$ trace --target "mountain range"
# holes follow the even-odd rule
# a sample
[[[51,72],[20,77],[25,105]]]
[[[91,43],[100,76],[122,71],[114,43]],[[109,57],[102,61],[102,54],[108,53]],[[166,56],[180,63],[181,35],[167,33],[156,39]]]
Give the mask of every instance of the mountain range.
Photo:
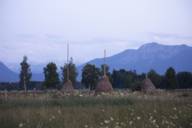
[[[127,70],[135,70],[139,73],[147,72],[152,69],[156,70],[157,72],[161,74],[165,72],[168,67],[173,67],[177,71],[192,71],[192,47],[185,45],[164,45],[156,43],[149,43],[141,46],[140,48],[136,49],[128,49],[118,54],[106,58],[106,62],[109,66],[111,70],[115,69],[119,69],[123,68]],[[94,64],[97,66],[99,66],[104,63],[103,59],[98,58],[90,61],[87,63]]]
[[[128,49],[120,53],[106,58],[106,62],[109,66],[111,71],[114,69],[119,70],[117,69],[135,70],[139,73],[147,72],[152,69],[156,70],[157,72],[161,74],[165,73],[166,69],[169,67],[173,67],[177,72],[182,71],[192,71],[192,47],[185,45],[164,45],[156,43],[149,43],[141,46],[140,48],[136,49]],[[0,65],[0,81],[14,81],[18,80],[18,75],[9,69],[1,62]],[[98,58],[92,60],[88,62],[87,63],[94,64],[98,67],[100,67],[104,62],[103,58]],[[43,80],[43,73],[33,74],[33,80]],[[85,63],[77,67],[79,76],[80,76],[82,68],[86,63]]]
[[[14,82],[19,80],[19,76],[17,75],[18,74],[12,71],[5,65],[1,62],[0,63],[0,82]]]

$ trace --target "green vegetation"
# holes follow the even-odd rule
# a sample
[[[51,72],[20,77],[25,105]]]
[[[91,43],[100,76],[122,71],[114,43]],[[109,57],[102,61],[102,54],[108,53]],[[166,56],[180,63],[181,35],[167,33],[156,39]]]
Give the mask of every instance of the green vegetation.
[[[177,88],[177,83],[176,74],[175,70],[171,67],[169,68],[168,68],[165,74],[166,85],[168,89],[173,89]]]
[[[76,78],[78,74],[77,71],[76,66],[73,62],[73,61],[72,57],[69,62],[69,64],[65,64],[63,65],[65,66],[61,67],[62,73],[62,77],[63,83],[67,82],[67,67],[69,67],[69,80],[71,80],[74,86],[76,83]]]
[[[177,75],[177,81],[180,89],[181,88],[188,88],[192,87],[192,73],[188,72],[179,72]]]
[[[147,75],[151,80],[156,87],[157,88],[163,88],[161,86],[162,82],[162,78],[163,79],[155,70],[150,70]]]
[[[17,127],[20,128],[107,128],[152,128],[188,128],[192,126],[192,97],[191,92],[166,92],[162,92],[158,94],[145,94],[137,92],[129,92],[121,90],[120,91],[116,91],[112,94],[108,95],[108,94],[96,96],[90,96],[84,92],[78,92],[72,96],[66,96],[69,94],[63,94],[63,95],[58,92],[40,93],[34,95],[30,94],[25,95],[21,93],[19,94],[10,95],[8,99],[5,102],[3,95],[1,95],[0,106],[0,126],[3,128]],[[182,95],[185,93],[186,96]]]
[[[113,72],[111,76],[112,78],[112,84],[114,88],[137,88],[135,87],[139,84],[137,83],[141,83],[141,81],[145,78],[145,74],[140,74],[142,75],[137,74],[136,71],[127,71],[123,69],[119,69],[121,70],[113,70]]]
[[[59,78],[59,74],[57,72],[57,68],[56,64],[51,62],[52,63],[47,64],[47,65],[44,69],[44,74],[45,78],[44,85],[46,88],[56,88],[56,87],[59,83],[60,82]]]
[[[25,85],[27,85],[31,82],[30,81],[32,74],[30,68],[30,66],[27,62],[27,57],[25,56],[24,55],[23,60],[20,64],[21,65],[20,78],[19,85],[20,83],[20,89],[24,89],[26,91],[27,90],[27,86]]]
[[[77,81],[77,71],[76,66],[73,62],[72,57],[71,59],[69,63],[70,64],[66,64],[65,63],[63,67],[61,67],[61,71],[57,71],[57,66],[54,62],[47,64],[47,65],[44,69],[44,81],[30,81],[31,77],[32,74],[30,70],[30,66],[27,62],[27,58],[25,55],[21,63],[20,82],[18,83],[10,83],[6,82],[4,83],[0,83],[0,90],[15,90],[22,89],[26,90],[26,89],[30,90],[35,89],[41,90],[46,89],[61,89],[63,84],[67,81],[67,65],[69,68],[69,78],[73,83],[74,88],[89,88],[90,90],[94,90],[99,80],[103,75],[104,69],[104,63],[100,68],[96,67],[96,65],[92,64],[87,64],[83,67],[81,76],[81,80]],[[169,67],[165,72],[164,74],[158,74],[155,70],[151,69],[148,73],[137,73],[136,70],[130,71],[132,70],[118,69],[119,70],[114,69],[111,73],[109,70],[110,67],[107,65],[105,65],[106,73],[113,87],[113,88],[122,89],[132,89],[133,91],[138,90],[140,90],[141,85],[146,76],[151,80],[156,88],[161,89],[167,89],[171,90],[176,89],[183,89],[192,88],[192,73],[190,72],[176,72],[173,67]],[[62,72],[62,77],[61,75],[60,77],[58,72]],[[59,79],[61,78],[62,80]]]
[[[90,88],[91,90],[95,89],[97,83],[99,79],[100,72],[99,68],[98,68],[94,65],[90,64],[86,64],[82,70],[82,78],[81,83],[85,85],[86,88]]]

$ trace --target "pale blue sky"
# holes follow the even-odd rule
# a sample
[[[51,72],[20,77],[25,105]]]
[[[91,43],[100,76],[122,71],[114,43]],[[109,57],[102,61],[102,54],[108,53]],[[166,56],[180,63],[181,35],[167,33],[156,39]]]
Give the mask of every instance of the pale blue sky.
[[[70,42],[71,51],[70,53],[77,65],[97,57],[102,57],[104,48],[107,49],[109,56],[129,48],[137,48],[145,43],[154,41],[165,44],[185,44],[192,45],[192,0],[0,0],[0,61],[3,61],[11,67],[11,64],[20,62],[23,55],[27,55],[31,63],[36,64],[46,63],[50,61],[54,61],[59,64],[66,62],[66,41]]]

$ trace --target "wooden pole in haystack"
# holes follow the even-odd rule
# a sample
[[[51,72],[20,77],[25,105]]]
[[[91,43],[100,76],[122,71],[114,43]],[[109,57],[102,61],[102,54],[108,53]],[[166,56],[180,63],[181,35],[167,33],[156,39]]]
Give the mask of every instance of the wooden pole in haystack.
[[[103,76],[98,83],[96,87],[95,92],[96,95],[101,92],[112,92],[113,90],[112,86],[107,75],[106,70],[106,50],[104,50],[104,59],[103,57],[104,61],[104,63],[103,67],[104,65],[103,69],[104,67],[103,72]]]
[[[104,77],[106,77],[106,50],[104,50]]]
[[[33,98],[35,98],[36,94],[36,88],[33,88],[32,94],[33,92]]]
[[[24,95],[27,96],[27,91],[26,78],[24,74],[23,78],[24,76],[23,80],[24,88]]]
[[[7,90],[4,90],[4,96],[6,102],[8,99],[8,97]]]
[[[67,81],[69,81],[69,44],[67,42]]]
[[[67,42],[67,68],[66,66],[67,70],[67,81],[65,82],[62,90],[66,92],[73,92],[73,90],[74,90],[72,81],[70,79],[70,69],[69,65],[70,67],[69,58],[69,45]]]

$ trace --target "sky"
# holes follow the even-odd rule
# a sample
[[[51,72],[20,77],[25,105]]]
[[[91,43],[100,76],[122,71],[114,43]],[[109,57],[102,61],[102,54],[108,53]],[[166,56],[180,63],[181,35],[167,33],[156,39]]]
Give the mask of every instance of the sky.
[[[153,42],[157,42],[163,44],[173,45],[180,44],[186,44],[192,46],[192,0],[0,0],[0,60],[12,68],[15,63],[19,64],[23,56],[27,55],[31,64],[34,65],[44,64],[52,61],[61,65],[66,62],[66,51],[67,43],[70,43],[70,55],[77,65],[84,63],[92,59],[103,57],[103,50],[106,49],[108,57],[127,49],[137,48],[146,43]]]

